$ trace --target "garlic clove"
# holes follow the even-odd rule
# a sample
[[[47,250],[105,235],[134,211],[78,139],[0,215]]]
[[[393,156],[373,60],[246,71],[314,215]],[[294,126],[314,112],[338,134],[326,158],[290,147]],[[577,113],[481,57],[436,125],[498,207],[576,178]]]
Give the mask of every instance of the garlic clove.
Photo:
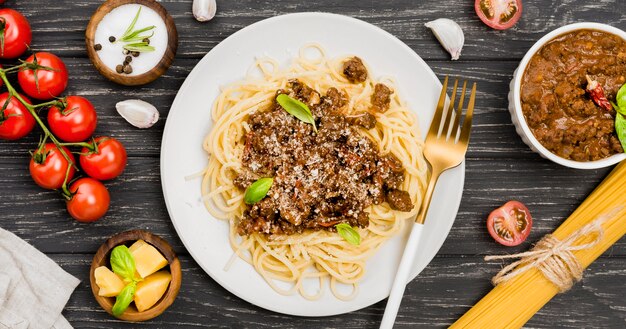
[[[216,0],[193,0],[192,11],[194,16],[198,21],[203,22],[208,21],[214,18],[217,9]]]
[[[451,60],[458,60],[464,43],[464,34],[460,26],[452,20],[443,18],[425,23],[425,26],[431,29],[436,37],[444,48],[451,54]]]
[[[153,105],[144,101],[136,99],[132,99],[119,102],[116,105],[117,112],[127,121],[135,127],[143,129],[153,126],[159,120],[159,112]]]

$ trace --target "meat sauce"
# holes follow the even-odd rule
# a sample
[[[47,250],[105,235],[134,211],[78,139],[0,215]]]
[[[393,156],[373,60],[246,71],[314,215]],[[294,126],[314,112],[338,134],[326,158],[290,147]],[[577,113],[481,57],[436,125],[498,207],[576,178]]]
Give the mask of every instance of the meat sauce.
[[[615,100],[617,91],[626,81],[626,41],[616,35],[594,30],[577,30],[560,36],[545,44],[531,59],[522,78],[521,89],[521,100],[523,113],[527,123],[534,135],[543,146],[560,157],[577,161],[591,161],[601,159],[623,151],[615,131],[614,122],[616,113],[613,109],[608,110],[596,105],[586,92],[587,76],[599,82],[609,100]]]
[[[291,115],[275,102],[269,108],[255,112],[246,120],[251,129],[245,136],[245,146],[242,158],[242,168],[234,180],[235,185],[243,191],[256,180],[263,177],[274,177],[274,182],[266,197],[253,205],[248,205],[237,225],[239,235],[246,235],[257,232],[267,234],[293,234],[306,230],[335,230],[334,226],[340,223],[347,223],[352,226],[367,227],[369,223],[369,215],[364,209],[373,204],[380,204],[387,201],[392,208],[401,211],[409,211],[414,207],[409,194],[401,189],[404,179],[405,171],[400,161],[391,154],[379,154],[378,145],[363,134],[359,129],[372,129],[376,123],[376,117],[368,111],[345,116],[349,100],[347,93],[332,87],[322,94],[297,80],[291,80],[285,90],[278,90],[277,94],[284,93],[307,104],[316,120],[318,133],[314,132],[313,126],[300,121]],[[381,103],[373,104],[373,110],[386,110],[389,106],[389,94]]]

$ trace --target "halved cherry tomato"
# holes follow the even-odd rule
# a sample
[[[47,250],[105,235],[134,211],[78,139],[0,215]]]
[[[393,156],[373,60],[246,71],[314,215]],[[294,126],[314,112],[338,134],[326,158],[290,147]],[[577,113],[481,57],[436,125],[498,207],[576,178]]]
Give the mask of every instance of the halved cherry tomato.
[[[491,212],[487,220],[487,227],[490,234],[497,242],[506,246],[515,246],[521,244],[528,236],[532,227],[532,217],[527,207],[519,201],[510,201]]]
[[[68,81],[68,72],[66,66],[60,58],[53,54],[46,52],[40,52],[34,54],[27,58],[26,62],[28,66],[20,69],[18,73],[18,82],[24,92],[30,97],[41,100],[46,100],[54,98],[60,95],[66,88]],[[38,65],[43,67],[34,67]]]
[[[481,21],[490,27],[495,29],[502,30],[512,27],[520,19],[522,12],[522,4],[521,0],[475,0],[475,10]]]
[[[64,181],[66,173],[70,164],[68,162],[54,143],[47,143],[42,149],[38,149],[34,152],[29,165],[30,174],[34,181],[41,187],[47,189],[57,189],[61,188]],[[72,179],[75,173],[75,169],[71,167],[68,174],[68,182]],[[63,149],[70,159],[75,162],[74,157],[66,147],[63,147]]]
[[[110,195],[106,187],[100,182],[92,178],[81,178],[71,184],[69,190],[72,194],[71,198],[66,202],[67,210],[74,219],[80,222],[92,222],[97,220],[104,216],[108,210],[110,202]]]
[[[91,151],[87,148],[82,149],[79,161],[84,172],[91,177],[100,180],[107,180],[112,179],[120,175],[125,168],[127,161],[127,154],[123,145],[117,140],[111,137],[99,137],[94,140],[97,146],[95,151]]]
[[[15,97],[11,97],[9,102],[9,92],[0,94],[0,139],[15,140],[26,136],[35,127],[35,119],[25,106]],[[20,95],[27,103],[31,103],[29,99]]]
[[[91,136],[96,129],[97,119],[97,115],[93,105],[85,98],[78,96],[68,96],[62,106],[51,106],[48,113],[48,122],[51,130],[55,136],[66,142],[80,142],[85,140]]]
[[[24,16],[15,10],[4,8],[0,10],[0,58],[9,59],[18,57],[24,53],[28,48],[32,40],[32,33],[30,25]]]

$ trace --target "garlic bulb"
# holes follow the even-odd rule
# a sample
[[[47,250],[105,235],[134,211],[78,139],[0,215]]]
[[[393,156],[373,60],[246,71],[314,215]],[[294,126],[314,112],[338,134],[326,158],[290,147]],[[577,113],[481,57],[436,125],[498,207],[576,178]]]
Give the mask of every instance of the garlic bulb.
[[[192,11],[194,16],[198,21],[202,22],[211,20],[215,16],[217,7],[216,0],[193,0]]]
[[[119,114],[131,124],[138,128],[149,128],[157,122],[159,118],[159,112],[153,105],[144,101],[136,99],[132,99],[119,102],[116,104],[116,108]]]
[[[455,22],[449,19],[443,18],[425,23],[425,26],[431,29],[436,37],[444,48],[451,54],[451,59],[456,61],[459,57],[464,43],[464,35],[460,26]]]

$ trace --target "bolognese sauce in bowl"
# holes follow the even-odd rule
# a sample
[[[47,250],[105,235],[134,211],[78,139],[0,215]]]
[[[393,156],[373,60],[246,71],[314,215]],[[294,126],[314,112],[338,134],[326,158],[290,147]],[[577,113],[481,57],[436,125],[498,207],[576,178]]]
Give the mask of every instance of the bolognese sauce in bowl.
[[[615,101],[618,90],[626,81],[626,32],[607,25],[595,23],[576,23],[556,29],[542,38],[528,51],[514,75],[509,96],[509,109],[518,133],[526,144],[543,157],[565,166],[581,169],[594,169],[612,165],[626,158],[623,146],[618,137],[614,124],[617,113],[610,103]]]

